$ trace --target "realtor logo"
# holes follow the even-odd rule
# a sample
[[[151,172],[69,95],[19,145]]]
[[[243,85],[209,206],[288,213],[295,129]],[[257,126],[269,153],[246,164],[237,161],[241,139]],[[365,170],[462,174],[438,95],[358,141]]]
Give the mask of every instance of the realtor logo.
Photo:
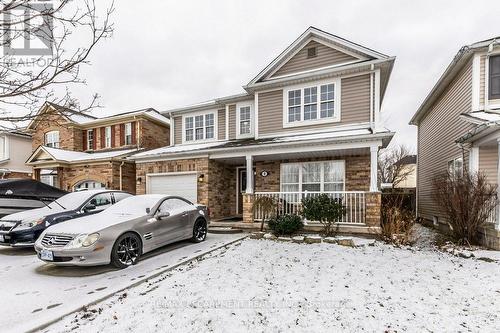
[[[49,15],[37,15],[37,13],[44,13],[53,11],[53,4],[49,1],[44,1],[32,2],[30,1],[13,7],[13,9],[3,13],[4,17],[5,27],[3,33],[3,52],[4,56],[51,56],[53,53],[53,18]]]

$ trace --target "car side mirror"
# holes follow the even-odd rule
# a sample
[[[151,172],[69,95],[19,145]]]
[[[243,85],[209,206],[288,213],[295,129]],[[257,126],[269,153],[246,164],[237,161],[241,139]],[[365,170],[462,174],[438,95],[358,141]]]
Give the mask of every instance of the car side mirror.
[[[96,206],[92,204],[89,204],[85,206],[83,210],[85,211],[83,212],[88,212],[96,209]]]
[[[167,218],[171,215],[170,214],[169,212],[158,212],[155,216],[156,219],[158,220],[162,220]]]

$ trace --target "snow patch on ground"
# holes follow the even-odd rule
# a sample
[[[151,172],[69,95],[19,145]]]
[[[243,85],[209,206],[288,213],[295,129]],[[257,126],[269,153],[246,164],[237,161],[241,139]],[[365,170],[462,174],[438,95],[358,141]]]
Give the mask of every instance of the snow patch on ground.
[[[301,244],[249,239],[190,264],[181,267],[88,309],[70,316],[48,328],[45,332],[132,332],[205,331],[228,332],[253,331],[405,331],[474,331],[491,332],[500,330],[500,263],[455,257],[443,252],[398,248],[377,242],[369,246],[352,248],[329,244]]]

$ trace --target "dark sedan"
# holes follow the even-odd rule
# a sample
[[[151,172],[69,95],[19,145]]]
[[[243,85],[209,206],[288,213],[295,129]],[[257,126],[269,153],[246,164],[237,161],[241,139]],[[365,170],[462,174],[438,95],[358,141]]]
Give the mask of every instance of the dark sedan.
[[[128,193],[120,191],[104,190],[90,190],[86,191],[74,192],[63,196],[44,207],[8,215],[0,219],[0,245],[16,247],[31,247],[43,231],[50,226],[61,222],[88,215],[98,213],[111,206],[117,202],[132,195]]]

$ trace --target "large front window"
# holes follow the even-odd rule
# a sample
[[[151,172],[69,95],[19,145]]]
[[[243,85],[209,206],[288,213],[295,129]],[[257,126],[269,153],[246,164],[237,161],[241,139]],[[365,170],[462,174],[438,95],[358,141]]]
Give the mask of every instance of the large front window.
[[[345,175],[345,165],[344,161],[324,161],[320,162],[288,163],[281,164],[281,192],[321,192],[344,191]]]
[[[285,125],[293,126],[311,122],[340,121],[339,99],[336,94],[338,82],[327,82],[329,83],[310,85],[296,88],[286,91],[285,96]]]
[[[51,131],[46,133],[45,134],[45,146],[49,147],[58,148],[59,148],[59,131]]]
[[[186,117],[184,118],[185,134],[185,142],[191,141],[215,139],[215,114],[213,113],[199,115]]]

